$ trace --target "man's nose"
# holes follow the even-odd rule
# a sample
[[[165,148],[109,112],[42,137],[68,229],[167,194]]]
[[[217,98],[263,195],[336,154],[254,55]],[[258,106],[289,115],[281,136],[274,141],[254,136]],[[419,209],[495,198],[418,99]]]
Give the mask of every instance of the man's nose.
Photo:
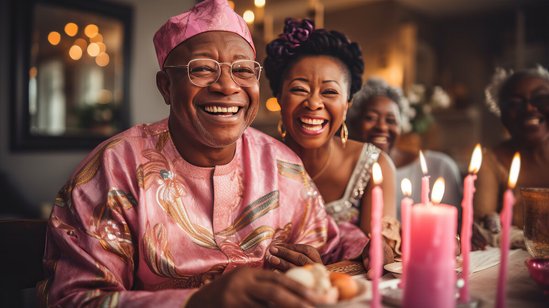
[[[241,88],[233,79],[231,73],[231,67],[226,65],[220,65],[220,74],[216,82],[215,82],[210,86],[212,90],[223,93],[223,94],[228,95],[233,94],[241,90]]]

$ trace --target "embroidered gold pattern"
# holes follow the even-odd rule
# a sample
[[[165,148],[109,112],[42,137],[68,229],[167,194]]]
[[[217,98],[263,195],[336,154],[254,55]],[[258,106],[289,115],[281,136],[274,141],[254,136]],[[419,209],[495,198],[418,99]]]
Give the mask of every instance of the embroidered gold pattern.
[[[184,278],[185,276],[178,273],[168,246],[168,237],[165,229],[162,224],[157,224],[151,229],[148,223],[143,237],[143,249],[145,260],[152,272],[160,276],[178,279]]]
[[[264,240],[271,239],[276,231],[271,227],[267,226],[262,226],[258,228],[257,228],[244,239],[240,245],[241,249],[245,251],[246,251],[253,248],[258,245],[258,244]]]
[[[156,198],[157,202],[161,207],[177,224],[182,229],[189,234],[191,238],[197,245],[211,249],[218,249],[211,231],[201,226],[193,224],[190,220],[185,207],[182,203],[181,197],[185,196],[186,192],[183,185],[179,181],[171,170],[173,169],[171,163],[167,160],[163,154],[155,150],[148,149],[143,151],[142,155],[150,161],[139,166],[137,171],[140,186],[146,189],[150,187],[155,180],[160,184],[156,192]]]
[[[123,261],[128,263],[133,266],[133,245],[130,231],[128,226],[123,217],[123,210],[130,208],[136,204],[133,197],[120,190],[114,189],[109,191],[107,203],[96,207],[93,212],[93,215],[90,227],[89,235],[99,240],[100,245],[107,251],[111,252],[120,257]]]
[[[261,197],[244,208],[243,212],[239,214],[233,225],[218,233],[220,235],[225,236],[229,236],[237,232],[248,225],[252,222],[263,216],[273,210],[279,207],[278,199],[279,199],[279,191],[273,191]]]

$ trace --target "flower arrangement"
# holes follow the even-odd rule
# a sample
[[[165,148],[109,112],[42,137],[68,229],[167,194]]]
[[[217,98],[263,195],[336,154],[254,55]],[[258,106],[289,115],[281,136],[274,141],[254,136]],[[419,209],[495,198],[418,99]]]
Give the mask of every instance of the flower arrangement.
[[[422,133],[426,132],[434,121],[432,113],[435,110],[448,108],[451,104],[450,96],[439,86],[435,86],[430,89],[421,84],[413,84],[406,93],[407,102],[405,102],[402,112],[404,117],[408,118],[410,124],[403,127],[404,132],[411,132]]]

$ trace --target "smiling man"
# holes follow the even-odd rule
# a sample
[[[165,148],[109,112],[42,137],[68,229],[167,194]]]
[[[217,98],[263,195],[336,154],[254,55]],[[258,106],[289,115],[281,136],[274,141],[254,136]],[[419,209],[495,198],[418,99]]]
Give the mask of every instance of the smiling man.
[[[160,68],[157,74],[157,86],[170,110],[169,118],[147,125],[137,125],[99,145],[81,164],[58,195],[49,223],[44,261],[48,278],[38,287],[47,306],[107,305],[112,306],[220,307],[275,306],[298,307],[317,304],[320,298],[298,283],[265,268],[285,271],[294,265],[358,257],[368,240],[358,229],[353,245],[342,247],[336,224],[325,214],[322,200],[298,157],[281,143],[249,127],[258,110],[261,67],[255,60],[255,49],[245,22],[222,0],[202,1],[187,12],[169,19],[155,34],[154,43]]]

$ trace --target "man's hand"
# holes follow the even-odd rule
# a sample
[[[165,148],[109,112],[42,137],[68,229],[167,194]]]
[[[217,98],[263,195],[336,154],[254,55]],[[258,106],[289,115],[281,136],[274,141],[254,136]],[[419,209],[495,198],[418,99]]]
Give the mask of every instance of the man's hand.
[[[266,255],[266,261],[270,267],[285,272],[291,268],[314,263],[322,263],[322,261],[319,252],[313,246],[302,244],[295,244],[277,243],[277,244],[270,246],[267,254]]]
[[[370,252],[370,248],[371,240],[366,246],[364,249],[362,254],[363,262],[364,267],[367,272],[367,278],[371,279],[373,274],[371,269],[370,268],[370,258],[369,254]],[[383,265],[391,263],[395,262],[394,261],[394,253],[391,247],[383,240],[382,239],[383,247]]]
[[[185,307],[216,307],[265,307],[269,306],[276,307],[312,307],[320,303],[318,297],[315,293],[299,283],[287,277],[283,274],[261,269],[251,268],[240,268],[217,279],[211,283],[205,286],[192,295]]]

